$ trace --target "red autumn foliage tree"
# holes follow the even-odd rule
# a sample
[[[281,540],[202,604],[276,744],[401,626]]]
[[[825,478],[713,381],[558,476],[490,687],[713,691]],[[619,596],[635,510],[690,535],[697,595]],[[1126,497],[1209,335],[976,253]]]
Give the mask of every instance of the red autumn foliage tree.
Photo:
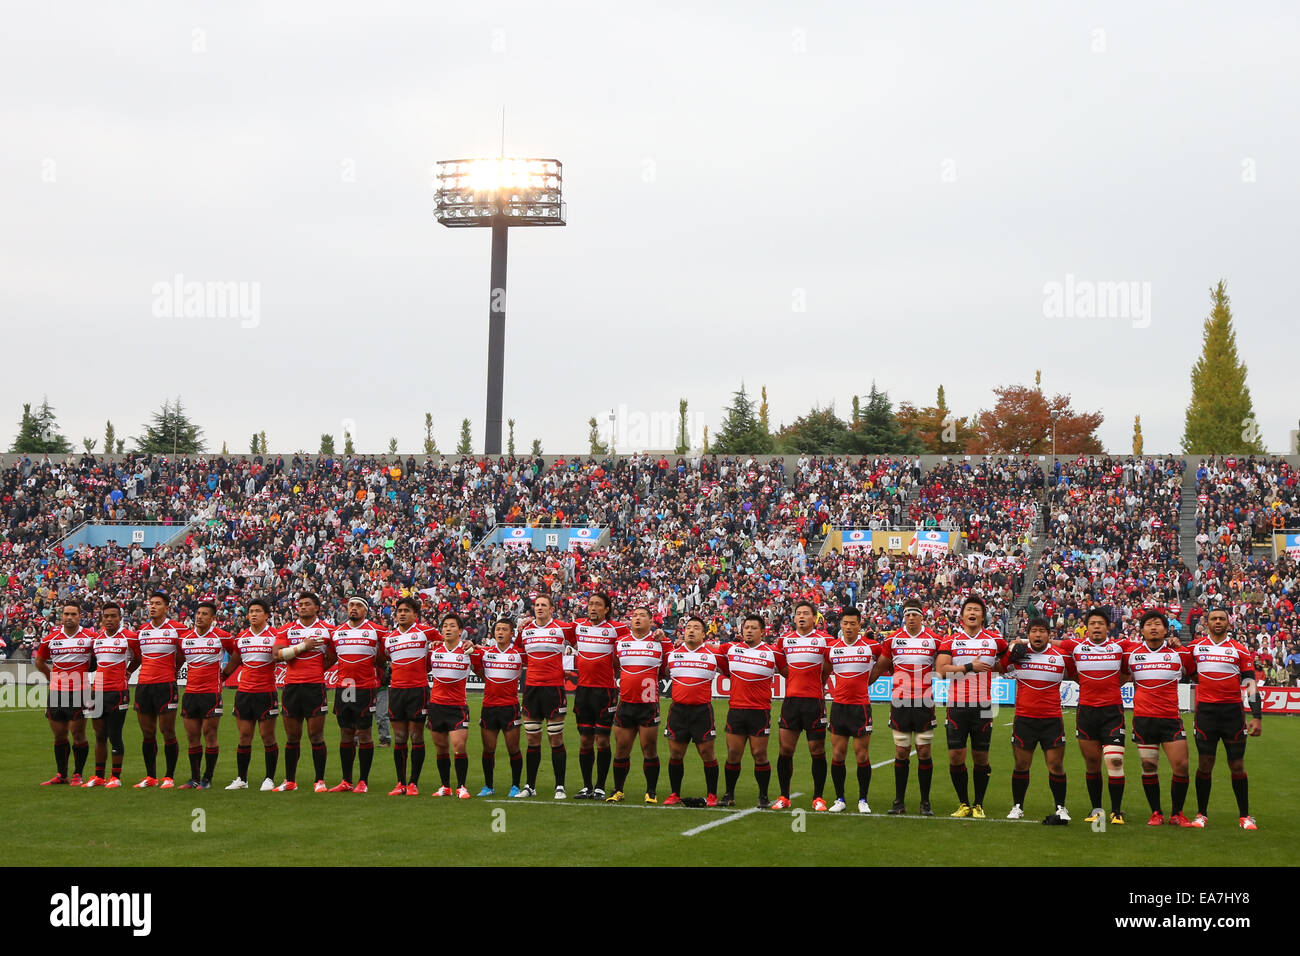
[[[1053,449],[1052,428],[1054,416],[1057,430],[1055,449],[1058,455],[1097,454],[1104,450],[1095,433],[1105,419],[1101,412],[1077,412],[1072,410],[1069,395],[1059,395],[1049,398],[1037,389],[1025,386],[1005,386],[993,390],[998,399],[993,409],[979,412],[975,439],[971,446],[971,452],[981,454],[1051,454]]]

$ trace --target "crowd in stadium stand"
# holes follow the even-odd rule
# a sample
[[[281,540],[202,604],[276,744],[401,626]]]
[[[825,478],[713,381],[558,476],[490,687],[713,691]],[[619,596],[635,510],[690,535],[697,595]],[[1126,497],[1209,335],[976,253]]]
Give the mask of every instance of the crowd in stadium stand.
[[[1294,564],[1240,540],[1241,529],[1297,514],[1295,473],[1280,462],[1234,467],[1213,460],[1198,469],[1198,542],[1203,560],[1194,575],[1178,558],[1182,459],[1091,459],[1059,462],[1046,474],[1025,460],[948,461],[924,471],[920,459],[801,457],[794,461],[641,455],[614,459],[470,459],[301,456],[23,460],[0,470],[0,574],[6,653],[20,652],[63,598],[121,602],[128,620],[139,620],[147,593],[162,588],[177,597],[176,612],[187,617],[200,600],[214,599],[231,625],[240,622],[248,598],[266,594],[285,616],[297,591],[312,590],[334,609],[351,593],[367,594],[378,619],[388,621],[397,598],[418,590],[431,618],[453,609],[467,616],[477,640],[496,616],[521,617],[530,595],[544,589],[558,595],[557,617],[579,616],[592,589],[611,592],[617,609],[644,602],[667,629],[688,613],[701,613],[714,637],[733,637],[744,613],[758,610],[775,630],[787,624],[796,602],[811,598],[833,626],[842,607],[857,604],[874,632],[896,628],[904,598],[919,597],[941,629],[948,629],[962,595],[973,589],[986,596],[995,625],[1016,632],[1036,612],[1071,630],[1094,604],[1113,608],[1117,632],[1127,632],[1145,605],[1179,611],[1198,597],[1228,595],[1239,613],[1238,629],[1271,652],[1267,667],[1284,666],[1296,634]],[[838,527],[945,530],[963,536],[966,547],[954,553],[888,555],[855,548],[819,556],[821,538]],[[601,550],[539,552],[480,543],[496,524],[606,527],[610,544]],[[111,547],[57,548],[59,540],[85,521],[175,523],[179,540],[149,551],[122,541]],[[1047,536],[1028,604],[1014,612],[1037,536]]]
[[[1257,669],[1278,676],[1284,670],[1293,677],[1290,661],[1297,653],[1297,639],[1300,635],[1300,616],[1295,601],[1298,573],[1295,561],[1282,554],[1274,561],[1271,534],[1300,526],[1300,475],[1283,458],[1208,458],[1197,463],[1196,543],[1198,564],[1193,591],[1194,599],[1230,605],[1239,633],[1249,638],[1258,655]]]

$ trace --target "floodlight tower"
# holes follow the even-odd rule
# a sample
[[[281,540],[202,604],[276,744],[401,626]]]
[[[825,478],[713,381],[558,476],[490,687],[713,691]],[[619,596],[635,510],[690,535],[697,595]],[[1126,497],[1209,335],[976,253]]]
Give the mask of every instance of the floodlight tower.
[[[488,367],[485,439],[485,455],[501,455],[502,435],[507,244],[509,226],[565,226],[566,207],[562,199],[562,165],[557,159],[502,158],[439,161],[436,219],[447,228],[492,227],[490,283]]]

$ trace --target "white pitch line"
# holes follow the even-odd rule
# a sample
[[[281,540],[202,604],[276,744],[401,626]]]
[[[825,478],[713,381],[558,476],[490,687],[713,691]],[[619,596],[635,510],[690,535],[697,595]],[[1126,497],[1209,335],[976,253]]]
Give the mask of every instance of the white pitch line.
[[[682,832],[682,836],[692,836],[717,826],[723,825],[746,816],[764,811],[756,806],[745,810],[731,813],[723,819],[716,820]],[[790,795],[792,799],[804,795],[797,792]]]
[[[894,763],[894,758],[890,758],[871,765],[874,770]],[[914,749],[909,753],[909,757],[916,754],[916,750]]]

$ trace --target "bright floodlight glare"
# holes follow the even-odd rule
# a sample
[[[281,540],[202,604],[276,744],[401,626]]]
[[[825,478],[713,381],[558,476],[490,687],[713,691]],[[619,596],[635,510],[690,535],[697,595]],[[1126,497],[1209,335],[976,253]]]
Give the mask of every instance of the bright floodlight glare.
[[[485,158],[439,161],[436,217],[441,224],[451,227],[488,226],[502,216],[507,224],[519,226],[565,225],[565,205],[562,199],[562,164],[556,159],[510,158]]]

